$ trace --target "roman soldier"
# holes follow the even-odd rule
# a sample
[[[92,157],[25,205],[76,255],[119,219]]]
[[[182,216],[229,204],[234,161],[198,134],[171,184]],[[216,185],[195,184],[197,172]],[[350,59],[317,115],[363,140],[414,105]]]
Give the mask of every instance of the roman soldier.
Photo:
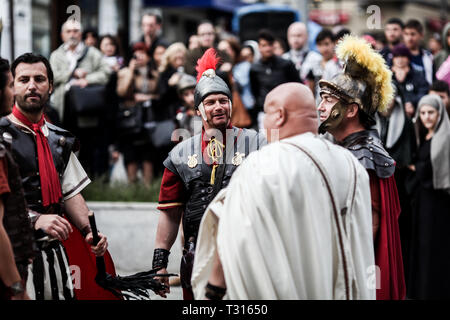
[[[197,63],[197,82],[194,93],[195,109],[202,122],[202,132],[181,142],[174,147],[164,162],[165,169],[161,185],[158,209],[161,211],[158,224],[153,262],[153,268],[159,268],[159,273],[167,273],[168,257],[172,246],[177,236],[179,223],[182,219],[185,242],[181,267],[181,278],[184,299],[193,299],[190,280],[197,236],[201,219],[208,205],[219,191],[228,185],[233,173],[249,153],[262,147],[266,142],[264,136],[253,130],[241,129],[231,126],[232,96],[231,92],[224,80],[217,76],[215,70],[218,60],[215,50],[212,48],[207,50],[201,59]],[[168,288],[158,294],[164,297],[170,292],[167,278],[159,278]]]
[[[393,98],[392,76],[382,57],[372,49],[370,45],[363,39],[348,35],[341,40],[336,49],[337,57],[345,62],[344,72],[336,76],[331,81],[321,80],[319,84],[322,101],[318,108],[321,123],[318,131],[322,133],[328,132],[332,134],[337,143],[351,151],[354,155],[367,170],[369,175],[371,192],[374,242],[377,271],[377,299],[405,299],[405,286],[398,221],[401,210],[394,176],[395,162],[385,149],[374,126],[376,122],[374,116],[377,111],[381,112],[385,110]]]

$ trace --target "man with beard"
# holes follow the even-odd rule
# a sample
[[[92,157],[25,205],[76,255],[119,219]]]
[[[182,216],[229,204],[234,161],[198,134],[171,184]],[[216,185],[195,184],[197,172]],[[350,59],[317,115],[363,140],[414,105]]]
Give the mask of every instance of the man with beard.
[[[377,299],[381,300],[394,299],[405,299],[405,284],[398,221],[400,213],[400,207],[397,188],[394,177],[395,167],[395,162],[385,150],[376,130],[372,128],[376,123],[374,118],[375,112],[384,112],[393,98],[392,74],[388,69],[382,56],[374,51],[368,42],[362,39],[352,36],[345,36],[336,49],[336,54],[344,63],[344,73],[338,75],[328,81],[322,79],[319,83],[322,101],[318,108],[321,123],[319,127],[319,133],[330,132],[338,143],[350,150],[366,169],[369,175],[372,205],[373,231],[376,264],[380,270],[376,277],[380,285],[377,289]]]
[[[28,212],[23,190],[18,166],[13,159],[11,151],[11,136],[7,133],[0,131],[0,251],[0,300],[8,299],[15,300],[29,300],[25,287],[28,266],[35,253],[35,244],[30,220],[28,216]],[[0,58],[0,116],[5,116],[11,113],[14,101],[14,84],[8,61]]]
[[[11,114],[0,121],[0,129],[12,136],[12,153],[19,166],[24,190],[29,209],[33,211],[30,215],[35,230],[39,251],[29,271],[27,290],[30,297],[39,300],[50,299],[57,300],[74,298],[73,286],[67,257],[62,242],[66,245],[71,264],[81,269],[73,275],[81,278],[80,298],[88,296],[93,299],[106,297],[98,292],[99,288],[93,287],[94,273],[86,267],[93,264],[93,257],[87,252],[88,246],[83,242],[76,242],[81,238],[80,231],[86,243],[92,244],[93,238],[88,219],[89,210],[80,192],[90,181],[74,154],[76,150],[76,138],[68,132],[47,122],[44,116],[44,108],[53,90],[53,73],[47,58],[27,52],[13,62],[11,70],[14,77],[15,105]],[[93,253],[98,256],[104,255],[107,247],[107,238],[100,234],[101,240],[96,246],[91,246]],[[105,255],[106,260],[110,263],[109,256]]]
[[[383,57],[388,65],[391,66],[393,57],[392,53],[392,49],[403,41],[403,33],[404,23],[400,19],[396,18],[392,18],[387,21],[385,28],[385,37],[388,44],[379,52]]]
[[[233,173],[249,153],[258,149],[266,143],[265,139],[253,130],[241,129],[231,126],[232,95],[228,86],[215,72],[218,60],[214,48],[209,48],[198,62],[197,69],[198,75],[194,95],[195,106],[197,115],[201,116],[203,127],[202,132],[176,145],[164,162],[165,169],[161,185],[158,210],[161,210],[158,223],[153,260],[153,269],[158,268],[158,273],[167,273],[168,257],[172,246],[177,236],[179,224],[183,216],[183,230],[185,239],[181,270],[181,278],[184,299],[193,299],[190,281],[198,230],[205,209],[219,191],[227,186]],[[162,276],[161,281],[168,287],[159,293],[164,298],[170,291],[167,278]]]

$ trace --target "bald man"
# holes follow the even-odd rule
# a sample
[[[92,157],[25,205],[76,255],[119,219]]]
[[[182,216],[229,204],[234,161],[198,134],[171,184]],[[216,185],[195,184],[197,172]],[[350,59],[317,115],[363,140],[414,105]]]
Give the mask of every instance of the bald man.
[[[349,152],[343,148],[332,144],[317,135],[318,122],[313,95],[306,86],[296,83],[286,83],[275,88],[266,96],[264,108],[266,114],[264,125],[268,133],[268,145],[250,155],[235,172],[227,189],[221,191],[207,209],[201,224],[198,241],[197,254],[191,281],[196,299],[345,299],[375,299],[375,273],[372,234],[369,180],[367,172]]]
[[[293,22],[289,27],[287,31],[287,37],[290,50],[281,56],[285,59],[292,61],[299,73],[300,77],[303,83],[305,80],[307,75],[316,61],[321,61],[321,55],[314,51],[308,49],[308,35],[307,28],[305,24],[301,22]]]

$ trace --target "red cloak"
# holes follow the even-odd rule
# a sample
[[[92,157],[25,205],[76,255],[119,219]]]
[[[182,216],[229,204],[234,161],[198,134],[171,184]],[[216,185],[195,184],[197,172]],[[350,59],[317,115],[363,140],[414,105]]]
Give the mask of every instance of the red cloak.
[[[71,275],[76,277],[78,273],[80,278],[74,280],[74,289],[76,300],[121,300],[115,296],[115,295],[99,286],[95,281],[95,277],[97,273],[96,262],[96,258],[91,249],[90,245],[85,240],[78,229],[73,224],[72,227],[73,231],[67,240],[62,242],[63,245],[67,253],[70,266],[77,266],[80,268],[75,270]],[[106,272],[111,275],[115,276],[115,268],[111,257],[108,251],[105,252],[104,257],[106,268]]]
[[[398,220],[401,210],[395,179],[393,175],[388,178],[377,178],[379,182],[380,198],[380,208],[379,227],[375,247],[375,258],[376,264],[380,269],[379,287],[376,291],[376,296],[377,300],[401,300],[405,299],[406,291],[399,229]]]

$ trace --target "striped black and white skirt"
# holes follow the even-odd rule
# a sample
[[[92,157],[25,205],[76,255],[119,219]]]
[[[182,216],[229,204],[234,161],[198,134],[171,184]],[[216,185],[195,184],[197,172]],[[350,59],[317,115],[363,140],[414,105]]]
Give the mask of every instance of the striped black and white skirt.
[[[47,243],[47,246],[40,249],[32,264],[29,265],[27,283],[27,292],[32,300],[74,300],[74,292],[71,274],[65,250],[60,241],[52,241]]]

